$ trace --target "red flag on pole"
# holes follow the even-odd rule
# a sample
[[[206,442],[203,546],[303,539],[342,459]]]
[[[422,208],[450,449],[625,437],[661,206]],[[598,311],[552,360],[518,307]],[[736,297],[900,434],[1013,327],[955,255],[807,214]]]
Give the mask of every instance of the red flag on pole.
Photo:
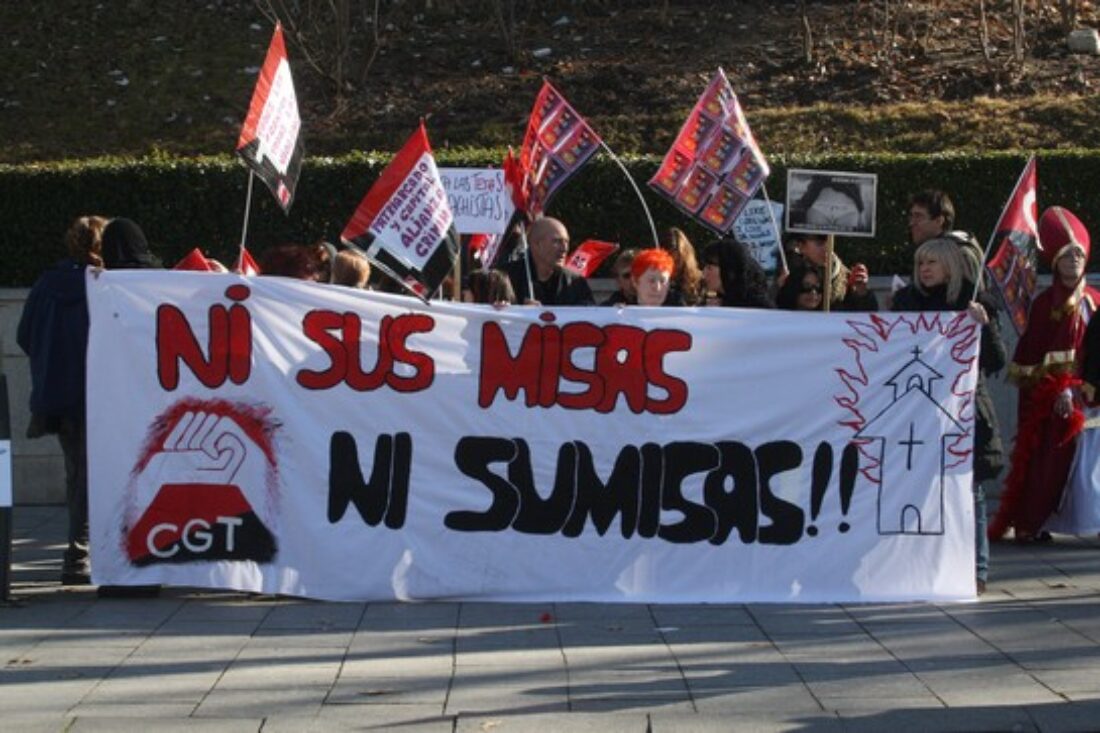
[[[277,24],[263,65],[260,72],[249,108],[237,145],[236,152],[273,193],[285,213],[292,204],[303,157],[303,148],[300,135],[301,123],[294,85],[287,58],[281,25]]]
[[[533,217],[543,213],[551,197],[599,148],[602,141],[587,123],[549,82],[544,82],[531,113],[519,160],[519,170],[527,179],[527,183],[519,188],[526,197],[526,209]],[[508,176],[508,157],[504,168]],[[520,201],[516,199],[516,206],[520,209]],[[513,199],[517,189],[513,186]]]
[[[619,249],[619,245],[603,241],[589,239],[580,244],[569,257],[564,267],[586,278],[591,276],[605,259]]]
[[[194,248],[177,263],[172,270],[191,271],[218,271],[203,254],[198,247]]]
[[[242,247],[239,250],[239,256],[237,261],[233,268],[232,272],[245,276],[255,276],[261,274],[261,270],[258,264],[246,248]]]
[[[1036,162],[1033,156],[1027,163],[1002,213],[990,242],[990,248],[996,245],[995,255],[985,264],[990,277],[999,289],[1017,334],[1022,334],[1026,328],[1029,308],[1036,291],[1036,275],[1034,260],[1037,241],[1037,175]]]
[[[454,217],[422,123],[382,173],[361,202],[341,235],[343,242],[359,249],[381,269],[418,295],[432,294],[453,269],[459,250],[459,240],[453,225]]]
[[[527,172],[523,167],[519,159],[515,157],[510,146],[505,156],[502,167],[505,181],[505,186],[509,193],[517,213],[526,214],[528,206],[528,195],[530,180]]]
[[[671,200],[678,208],[720,234],[729,232],[741,211],[770,174],[770,169],[750,129],[742,108],[734,91],[723,71],[719,69],[697,102],[655,175],[649,182],[650,187]]]

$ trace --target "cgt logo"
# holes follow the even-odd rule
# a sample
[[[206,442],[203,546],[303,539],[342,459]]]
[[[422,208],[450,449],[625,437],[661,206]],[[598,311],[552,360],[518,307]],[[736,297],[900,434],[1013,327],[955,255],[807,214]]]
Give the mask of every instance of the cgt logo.
[[[256,444],[267,440],[265,431],[255,431],[259,424],[253,416],[236,410],[227,403],[197,403],[189,400],[158,419],[150,441],[154,448],[142,461],[136,481],[131,485],[124,542],[128,559],[134,566],[228,560],[270,562],[277,552],[273,499],[267,487],[272,484],[267,456],[271,455],[267,445]]]
[[[156,499],[129,533],[127,550],[131,562],[140,566],[160,562],[186,562],[204,560],[252,560],[267,563],[275,556],[276,547],[275,538],[252,509],[238,486],[210,484],[166,484],[160,490]]]

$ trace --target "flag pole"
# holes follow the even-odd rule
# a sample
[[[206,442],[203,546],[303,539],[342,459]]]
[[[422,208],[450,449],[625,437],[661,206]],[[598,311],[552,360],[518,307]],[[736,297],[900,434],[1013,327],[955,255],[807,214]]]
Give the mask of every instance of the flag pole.
[[[249,176],[247,190],[243,224],[241,238],[240,242],[238,259],[242,258],[245,248],[252,198],[254,174],[253,170],[249,167]]]
[[[769,196],[766,189],[766,184],[761,183],[761,188],[769,216],[778,245],[780,265],[783,273],[789,273],[789,268],[783,245],[782,236],[773,209]]]
[[[972,294],[971,301],[975,300],[978,294],[988,255],[991,250],[997,235],[996,227],[999,226],[1013,201],[1016,193],[1032,165],[1035,159],[1034,153],[1029,158],[1024,168],[1021,172],[994,226],[994,230],[991,234],[984,250],[983,249],[982,258],[975,277],[974,289]]]
[[[834,235],[831,233],[827,235],[824,273],[823,292],[823,311],[827,313],[831,311],[832,286],[833,262],[835,247]]]
[[[654,247],[660,247],[655,225],[649,209],[639,188],[628,170],[619,158],[601,138],[600,143],[602,147],[619,167],[629,181],[639,200],[645,213],[651,232],[653,239]]]
[[[525,225],[520,221],[519,228],[521,245],[523,249],[524,262],[525,266],[528,289],[528,299],[534,301],[533,278],[530,260],[530,249],[527,238]]]

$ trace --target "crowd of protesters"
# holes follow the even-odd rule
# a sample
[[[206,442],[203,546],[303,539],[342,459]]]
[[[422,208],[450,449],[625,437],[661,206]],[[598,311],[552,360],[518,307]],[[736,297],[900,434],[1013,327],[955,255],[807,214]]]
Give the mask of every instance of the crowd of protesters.
[[[963,311],[980,326],[981,350],[975,401],[974,488],[977,592],[984,591],[988,568],[988,538],[999,539],[1011,528],[1017,542],[1047,541],[1048,530],[1076,533],[1100,532],[1100,462],[1093,457],[1100,448],[1100,431],[1084,429],[1098,419],[1096,386],[1100,386],[1100,321],[1091,319],[1100,297],[1083,278],[1090,248],[1088,231],[1070,211],[1054,206],[1040,218],[1041,257],[1054,274],[1053,285],[1034,299],[1027,327],[1009,364],[999,325],[999,299],[982,281],[982,249],[973,235],[955,229],[955,209],[947,193],[926,190],[911,197],[907,213],[913,264],[910,283],[893,294],[889,306],[895,311]],[[64,455],[70,526],[61,579],[64,584],[87,584],[87,488],[84,374],[89,324],[84,282],[85,269],[161,268],[140,228],[129,219],[87,216],[76,219],[66,235],[69,257],[42,275],[31,290],[18,330],[18,343],[30,358],[32,380],[30,437],[57,434]],[[871,312],[883,306],[869,286],[869,272],[865,264],[846,265],[822,235],[794,234],[786,240],[778,277],[771,283],[749,249],[731,236],[697,248],[680,229],[670,228],[648,249],[623,249],[609,265],[615,288],[604,306],[716,306],[813,311]],[[473,269],[454,290],[464,302],[494,305],[588,306],[596,303],[588,280],[564,267],[571,240],[565,223],[545,216],[534,221],[526,233],[527,249],[496,269]],[[402,291],[401,286],[377,271],[360,251],[320,242],[309,245],[288,244],[267,248],[258,264],[262,273],[354,288]],[[1011,456],[1005,450],[986,382],[1008,364],[1008,377],[1019,386],[1019,419]],[[1009,466],[999,510],[987,529],[985,489]],[[227,271],[221,264],[207,259],[205,270]]]

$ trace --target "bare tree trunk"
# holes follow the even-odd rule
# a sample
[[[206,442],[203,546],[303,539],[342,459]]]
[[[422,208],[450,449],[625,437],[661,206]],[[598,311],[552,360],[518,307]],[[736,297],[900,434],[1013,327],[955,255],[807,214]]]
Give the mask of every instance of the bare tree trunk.
[[[296,59],[302,59],[306,65],[327,82],[332,94],[333,109],[330,116],[337,118],[348,108],[348,95],[364,85],[380,48],[382,20],[380,16],[381,0],[265,0],[254,0],[256,6],[266,18],[283,24],[289,42],[293,44]]]
[[[802,50],[804,62],[808,65],[813,64],[813,58],[814,44],[812,27],[807,12],[805,0],[799,0],[799,9],[802,31]]]
[[[1075,29],[1077,22],[1080,0],[1059,0],[1058,4],[1062,28],[1065,33],[1068,33]]]
[[[512,61],[518,61],[518,45],[515,16],[515,5],[517,0],[491,0],[496,21],[505,45],[506,52]]]
[[[1024,58],[1026,45],[1025,40],[1024,15],[1025,13],[1025,0],[1012,0],[1013,26],[1013,57],[1016,62],[1022,62]]]
[[[985,0],[979,0],[980,24],[979,28],[981,45],[984,56],[987,62],[992,60],[992,51],[990,43],[988,20],[986,9]]]
[[[379,30],[381,21],[380,14],[380,4],[381,0],[374,0],[373,4],[373,8],[369,15],[364,7],[364,20],[366,25],[369,25],[371,34],[371,43],[370,50],[361,68],[358,81],[360,87],[365,86],[366,80],[379,52],[381,45],[381,35]]]

